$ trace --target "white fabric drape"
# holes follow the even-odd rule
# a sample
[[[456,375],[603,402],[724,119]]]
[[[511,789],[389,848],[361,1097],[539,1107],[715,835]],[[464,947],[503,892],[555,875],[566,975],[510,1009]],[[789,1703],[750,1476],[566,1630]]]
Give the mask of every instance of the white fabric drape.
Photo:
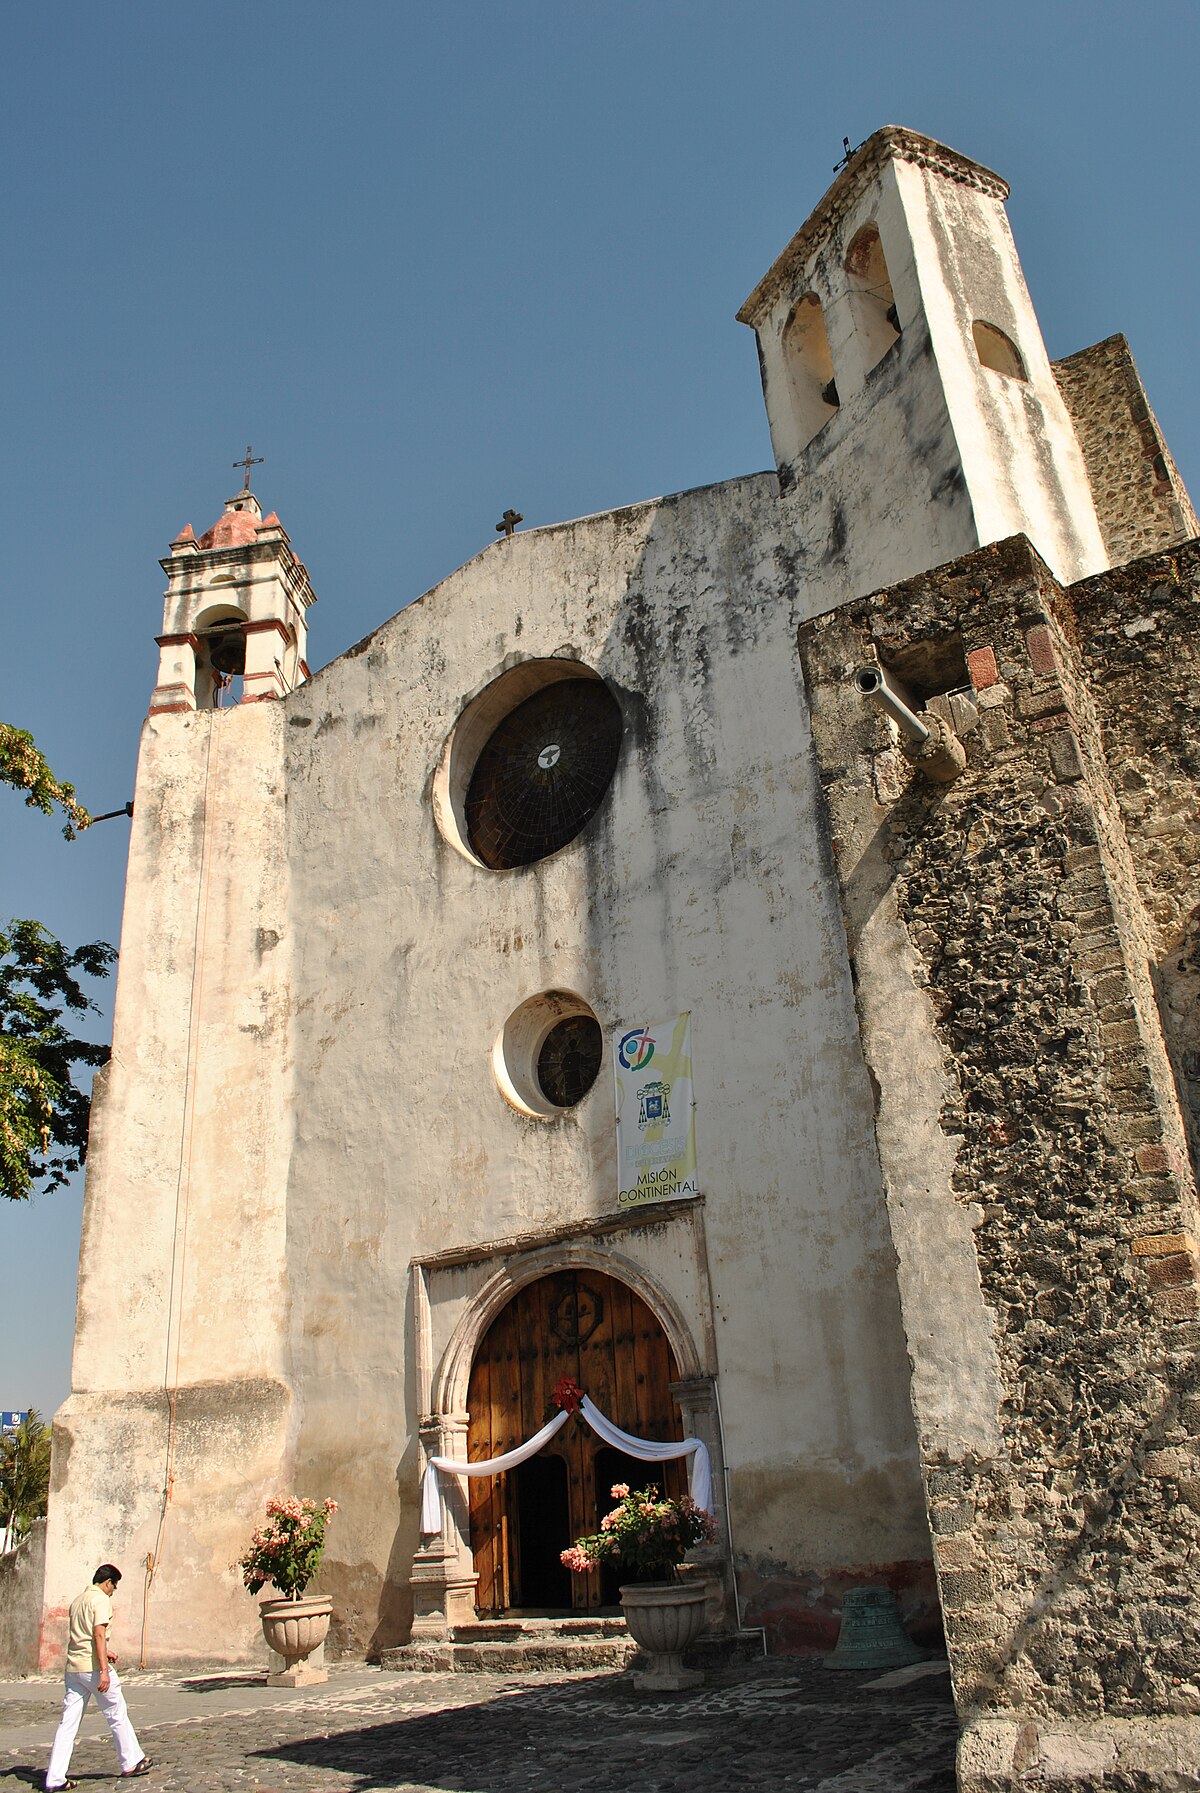
[[[712,1492],[711,1464],[708,1449],[701,1440],[691,1437],[679,1442],[654,1442],[641,1439],[620,1429],[599,1410],[589,1397],[584,1395],[580,1411],[594,1431],[608,1444],[637,1459],[650,1462],[662,1462],[690,1454],[692,1460],[689,1466],[689,1484],[692,1501],[704,1511],[711,1512]]]
[[[586,1395],[579,1410],[589,1425],[606,1443],[642,1461],[660,1462],[690,1455],[689,1480],[691,1498],[703,1511],[711,1511],[712,1485],[710,1457],[706,1445],[697,1438],[666,1442],[643,1440],[620,1429],[596,1407]],[[494,1475],[516,1467],[538,1452],[565,1423],[570,1414],[564,1409],[529,1439],[514,1450],[486,1460],[471,1462],[436,1456],[429,1458],[422,1482],[421,1533],[427,1536],[441,1531],[442,1522],[439,1472],[473,1476]]]
[[[425,1536],[440,1532],[442,1525],[439,1471],[469,1476],[480,1476],[501,1473],[522,1463],[539,1451],[567,1421],[569,1414],[564,1409],[522,1445],[511,1451],[490,1459],[471,1462],[436,1456],[430,1457],[423,1477],[421,1531]]]

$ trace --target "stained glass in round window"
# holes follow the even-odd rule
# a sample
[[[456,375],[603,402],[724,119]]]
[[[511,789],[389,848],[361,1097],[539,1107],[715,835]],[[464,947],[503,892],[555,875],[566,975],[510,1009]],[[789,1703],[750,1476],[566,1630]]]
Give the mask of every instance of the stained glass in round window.
[[[603,1057],[603,1035],[599,1023],[589,1014],[575,1014],[560,1021],[551,1029],[541,1047],[537,1064],[537,1080],[547,1100],[559,1107],[569,1107],[578,1103],[594,1083],[599,1073]]]
[[[497,726],[477,760],[466,795],[465,818],[471,849],[491,869],[512,869],[547,857],[575,838],[599,807],[616,769],[622,733],[621,709],[601,679],[564,679],[547,685],[515,707]]]

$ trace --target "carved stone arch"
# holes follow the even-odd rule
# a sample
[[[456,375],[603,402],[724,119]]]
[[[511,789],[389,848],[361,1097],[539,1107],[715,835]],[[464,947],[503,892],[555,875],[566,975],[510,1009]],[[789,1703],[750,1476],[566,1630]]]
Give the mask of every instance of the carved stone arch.
[[[675,1362],[677,1379],[669,1384],[670,1397],[678,1406],[683,1436],[698,1436],[708,1448],[713,1475],[714,1542],[694,1553],[693,1571],[702,1575],[708,1601],[708,1627],[717,1634],[735,1629],[738,1621],[725,1493],[724,1454],[715,1384],[715,1366],[702,1355],[693,1326],[678,1303],[653,1273],[600,1237],[557,1241],[513,1254],[470,1296],[428,1378],[429,1409],[421,1423],[422,1460],[436,1454],[458,1460],[468,1456],[469,1396],[473,1365],[488,1333],[508,1305],[542,1279],[583,1271],[626,1286],[654,1319]],[[477,1622],[476,1597],[481,1581],[472,1550],[469,1492],[462,1478],[446,1475],[441,1480],[443,1524],[439,1534],[425,1535],[413,1558],[414,1644],[454,1637],[456,1627]]]
[[[496,1272],[478,1291],[459,1320],[444,1351],[433,1382],[432,1406],[439,1413],[464,1413],[471,1368],[478,1346],[494,1319],[522,1288],[542,1277],[567,1269],[588,1269],[624,1282],[642,1299],[662,1326],[678,1367],[679,1379],[686,1380],[703,1375],[703,1365],[691,1329],[676,1302],[660,1283],[630,1257],[588,1241],[563,1242],[522,1254]]]

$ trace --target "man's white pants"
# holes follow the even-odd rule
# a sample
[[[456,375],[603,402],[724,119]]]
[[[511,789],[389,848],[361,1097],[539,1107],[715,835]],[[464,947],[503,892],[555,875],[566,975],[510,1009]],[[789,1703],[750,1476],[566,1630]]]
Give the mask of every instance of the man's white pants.
[[[66,1779],[74,1742],[89,1698],[95,1697],[107,1721],[117,1752],[122,1773],[127,1773],[139,1763],[143,1754],[128,1716],[126,1704],[116,1669],[110,1665],[110,1686],[106,1692],[98,1691],[99,1670],[88,1673],[66,1672],[65,1691],[62,1715],[53,1745],[45,1783],[48,1790],[62,1787]]]

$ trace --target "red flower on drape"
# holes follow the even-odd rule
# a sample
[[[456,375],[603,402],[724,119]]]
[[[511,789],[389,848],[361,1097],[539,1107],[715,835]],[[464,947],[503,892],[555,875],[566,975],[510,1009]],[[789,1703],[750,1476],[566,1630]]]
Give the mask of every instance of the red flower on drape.
[[[552,1392],[551,1399],[553,1406],[569,1414],[576,1412],[582,1404],[584,1393],[570,1377],[563,1376]]]

